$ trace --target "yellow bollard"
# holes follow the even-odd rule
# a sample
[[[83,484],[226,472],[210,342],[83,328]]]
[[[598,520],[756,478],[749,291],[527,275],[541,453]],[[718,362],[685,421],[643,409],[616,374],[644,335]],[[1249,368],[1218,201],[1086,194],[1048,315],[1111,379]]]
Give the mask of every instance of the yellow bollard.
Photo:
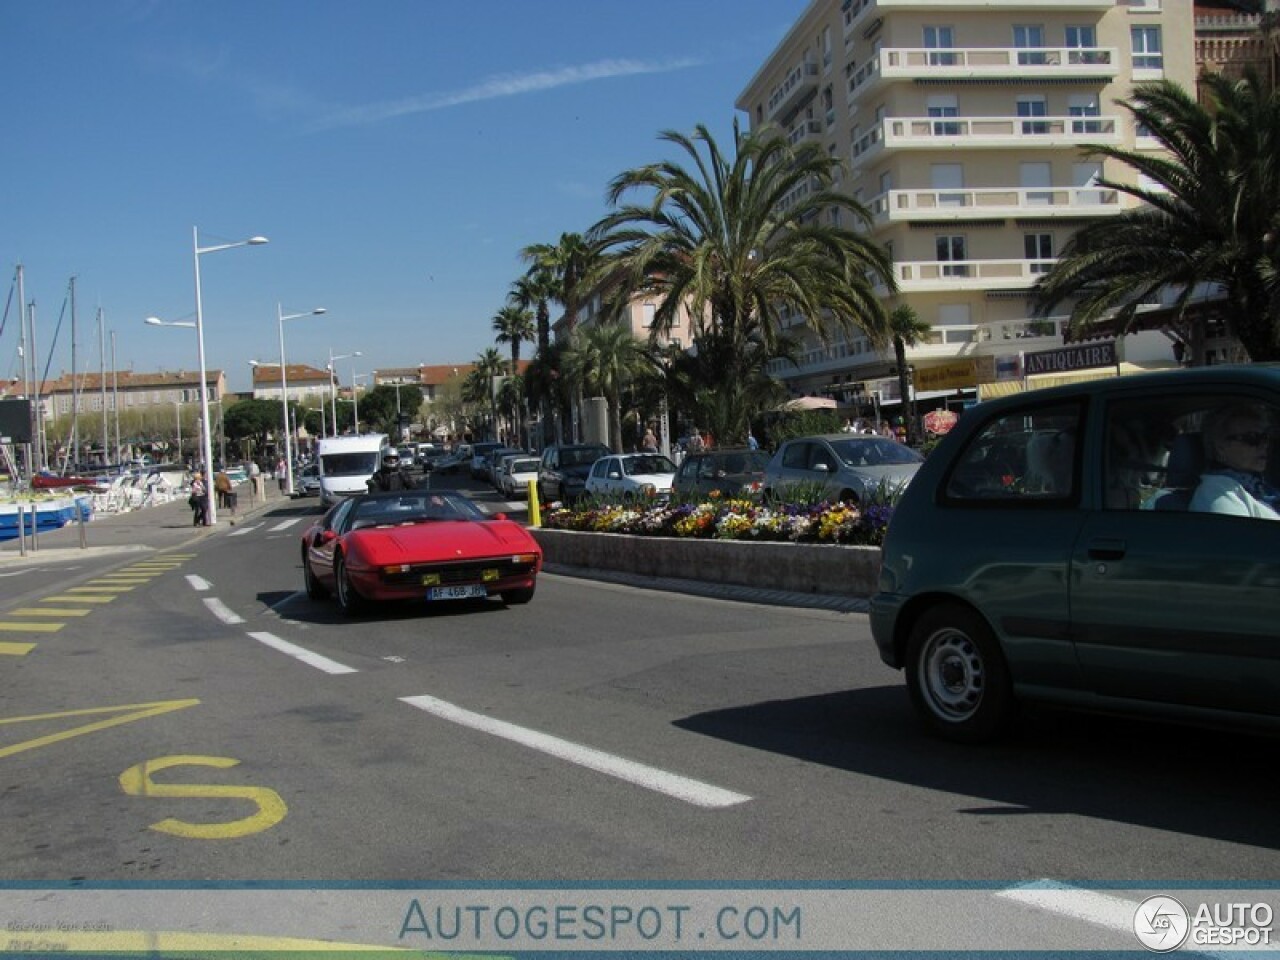
[[[528,511],[529,527],[541,527],[540,508],[536,480],[530,480],[527,484]]]

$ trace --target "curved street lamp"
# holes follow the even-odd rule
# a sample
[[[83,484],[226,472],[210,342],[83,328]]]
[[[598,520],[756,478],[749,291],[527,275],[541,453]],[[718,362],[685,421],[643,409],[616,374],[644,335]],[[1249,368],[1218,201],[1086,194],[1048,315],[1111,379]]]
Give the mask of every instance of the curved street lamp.
[[[279,338],[282,403],[284,423],[285,460],[286,468],[286,482],[285,493],[292,497],[294,490],[294,479],[292,459],[291,436],[288,408],[288,395],[284,332],[284,321],[326,313],[326,308],[318,307],[306,312],[286,315],[282,312],[281,304],[277,303]]]
[[[362,356],[360,350],[347,354],[334,355],[330,347],[327,369],[330,375],[331,395],[331,427],[333,436],[338,436],[336,410],[336,403],[337,397],[335,361],[349,358]]]
[[[218,244],[202,248],[199,244],[198,229],[193,226],[193,255],[196,308],[195,328],[197,333],[200,386],[201,419],[203,432],[202,441],[203,468],[207,485],[211,480],[213,462],[209,415],[209,401],[207,393],[200,268],[200,255],[243,246],[268,244],[268,239],[262,236],[254,236],[242,241]],[[209,496],[206,514],[206,526],[216,525],[216,512],[215,499]]]

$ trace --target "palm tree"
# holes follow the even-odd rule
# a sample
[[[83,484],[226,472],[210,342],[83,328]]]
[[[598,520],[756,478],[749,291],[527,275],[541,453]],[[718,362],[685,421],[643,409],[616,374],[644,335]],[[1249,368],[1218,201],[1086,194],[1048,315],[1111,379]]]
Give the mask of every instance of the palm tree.
[[[902,303],[891,312],[888,319],[898,372],[900,402],[904,410],[908,410],[908,398],[910,397],[907,431],[909,440],[915,443],[920,437],[914,398],[910,391],[909,374],[906,358],[906,350],[919,344],[931,329],[929,324],[921,319],[915,309],[908,304]]]
[[[536,357],[545,365],[550,349],[550,302],[554,297],[557,289],[554,276],[547,267],[535,263],[526,273],[515,281],[508,296],[508,302],[520,309],[533,311],[536,319],[537,352]],[[547,428],[550,418],[550,399],[546,391],[540,391],[534,399],[538,402],[542,427],[541,443],[545,445],[548,441]]]
[[[579,308],[587,286],[587,279],[593,272],[598,256],[580,233],[562,233],[556,244],[531,244],[521,251],[521,258],[532,265],[530,270],[540,275],[549,293],[549,299],[559,302],[564,310],[565,325],[570,336],[577,325]],[[575,398],[576,405],[581,406],[581,396]]]
[[[646,356],[644,346],[624,324],[602,323],[579,328],[572,335],[564,364],[569,377],[587,391],[597,392],[605,397],[608,409],[610,445],[614,452],[623,452],[620,399],[623,389],[646,368]]]
[[[1254,361],[1280,360],[1280,328],[1277,324],[1274,278],[1280,241],[1280,95],[1264,92],[1255,73],[1238,80],[1210,74],[1200,78],[1206,107],[1173,82],[1161,81],[1140,85],[1130,100],[1120,102],[1167,151],[1160,153],[1094,145],[1089,152],[1128,165],[1141,176],[1138,185],[1101,179],[1097,186],[1135,196],[1143,205],[1086,226],[1074,235],[1051,270],[1040,278],[1035,289],[1038,310],[1042,315],[1071,299],[1070,332],[1078,335],[1103,326],[1120,335],[1132,326],[1139,307],[1169,289],[1175,293],[1175,326],[1185,326],[1191,332],[1193,365],[1202,363],[1206,315],[1193,316],[1187,308],[1214,286],[1223,294],[1225,327]]]
[[[550,277],[554,290],[550,298],[560,303],[564,309],[567,328],[571,333],[577,324],[577,315],[583,294],[584,279],[591,273],[597,258],[595,252],[582,235],[577,233],[562,233],[557,244],[535,244],[525,247],[521,252],[521,258]]]
[[[638,294],[658,297],[652,336],[665,337],[685,311],[690,317],[696,349],[714,336],[729,360],[710,387],[747,379],[755,365],[778,354],[786,314],[797,314],[824,340],[833,329],[862,332],[878,347],[888,346],[887,322],[879,293],[896,293],[888,252],[853,227],[870,223],[867,208],[834,187],[834,172],[840,163],[814,142],[792,149],[774,127],[742,134],[734,125],[736,156],[725,156],[706,127],[699,125],[692,137],[668,130],[660,136],[689,155],[692,171],[668,161],[626,171],[612,181],[608,196],[617,209],[598,222],[587,235],[603,258],[596,281],[608,283],[611,301],[619,308]],[[649,199],[618,206],[623,197],[638,190]]]
[[[490,347],[478,355],[469,378],[473,377],[483,385],[483,396],[490,413],[492,426],[492,439],[498,439],[498,422],[496,396],[494,386],[495,379],[504,375],[506,368],[506,363],[497,349]],[[474,387],[470,392],[475,393]],[[473,396],[473,400],[480,399]]]
[[[527,309],[508,302],[493,318],[492,325],[496,334],[495,341],[499,344],[508,344],[510,348],[510,381],[518,391],[520,382],[519,362],[522,342],[534,342],[536,334],[532,313]],[[517,400],[515,406],[515,416],[516,434],[523,439],[523,418],[521,410],[521,402]]]

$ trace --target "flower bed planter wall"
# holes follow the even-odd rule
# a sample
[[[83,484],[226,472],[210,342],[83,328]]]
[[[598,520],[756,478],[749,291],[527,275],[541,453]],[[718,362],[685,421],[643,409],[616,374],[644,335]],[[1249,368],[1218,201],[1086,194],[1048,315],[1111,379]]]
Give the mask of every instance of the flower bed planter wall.
[[[659,577],[667,577],[825,595],[868,597],[875,592],[881,554],[880,547],[798,543],[639,536],[531,528],[531,532],[542,547],[546,563]]]

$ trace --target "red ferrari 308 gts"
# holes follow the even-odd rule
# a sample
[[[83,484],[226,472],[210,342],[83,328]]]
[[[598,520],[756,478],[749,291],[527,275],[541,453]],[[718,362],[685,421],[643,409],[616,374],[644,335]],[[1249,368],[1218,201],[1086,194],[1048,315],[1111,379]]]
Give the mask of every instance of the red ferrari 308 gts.
[[[538,544],[525,528],[502,515],[488,516],[457,492],[425,489],[363,495],[348,498],[335,505],[302,536],[302,558],[306,590],[311,599],[322,599],[334,592],[343,611],[351,615],[365,610],[371,601],[400,600],[437,601],[499,596],[508,604],[528,603],[533,597],[543,555]]]

